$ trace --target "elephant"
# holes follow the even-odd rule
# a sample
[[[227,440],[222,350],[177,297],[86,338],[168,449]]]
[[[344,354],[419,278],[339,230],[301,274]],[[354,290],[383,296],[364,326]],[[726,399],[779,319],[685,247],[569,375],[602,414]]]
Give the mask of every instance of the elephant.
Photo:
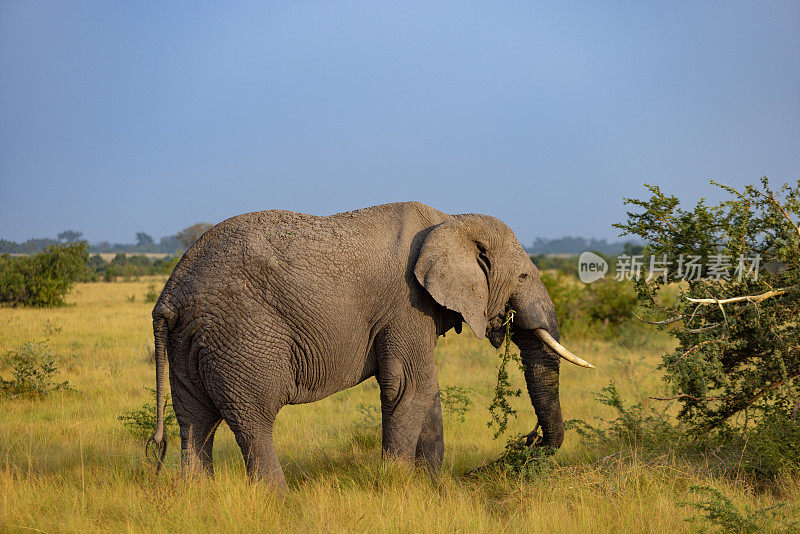
[[[536,268],[509,227],[496,218],[478,214],[449,215],[416,201],[381,205],[328,216],[316,216],[279,210],[261,211],[235,216],[212,227],[186,251],[170,276],[152,311],[155,346],[157,398],[157,428],[150,440],[164,453],[165,370],[168,362],[173,407],[179,424],[183,470],[213,475],[212,447],[216,428],[223,419],[233,432],[250,477],[285,487],[286,481],[273,444],[273,424],[282,406],[313,402],[376,377],[380,393],[383,457],[418,463],[435,472],[442,464],[444,448],[443,425],[434,350],[437,339],[451,329],[460,333],[464,321],[479,339],[486,337],[496,349],[505,337],[504,319],[513,308],[512,340],[520,349],[527,389],[542,432],[541,445],[559,448],[565,435],[559,396],[559,356],[583,366],[591,366],[560,345],[556,311]]]

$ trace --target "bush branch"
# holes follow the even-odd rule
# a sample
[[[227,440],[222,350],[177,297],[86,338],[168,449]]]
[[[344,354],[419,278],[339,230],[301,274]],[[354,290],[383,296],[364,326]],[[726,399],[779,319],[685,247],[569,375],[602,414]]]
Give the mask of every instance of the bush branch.
[[[740,296],[723,299],[707,298],[701,298],[699,299],[686,297],[688,301],[702,305],[720,305],[735,302],[740,302],[745,301],[757,303],[772,297],[781,295],[785,293],[796,286],[790,286],[792,287],[778,289],[766,292],[758,295]]]

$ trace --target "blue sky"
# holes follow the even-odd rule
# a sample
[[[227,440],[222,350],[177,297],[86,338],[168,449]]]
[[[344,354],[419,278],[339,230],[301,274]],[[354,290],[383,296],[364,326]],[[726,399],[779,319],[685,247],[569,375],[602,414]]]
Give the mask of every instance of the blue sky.
[[[6,0],[0,3],[0,238],[17,240],[54,235],[65,228],[81,229],[90,241],[132,242],[137,230],[161,237],[198,221],[216,222],[241,212],[277,208],[323,215],[385,202],[419,200],[450,213],[479,212],[500,216],[525,244],[538,236],[616,237],[612,224],[625,216],[621,197],[642,195],[645,180],[688,200],[722,198],[708,182],[710,177],[735,186],[755,182],[763,174],[780,183],[800,178],[800,2],[782,2],[251,2],[37,2]]]

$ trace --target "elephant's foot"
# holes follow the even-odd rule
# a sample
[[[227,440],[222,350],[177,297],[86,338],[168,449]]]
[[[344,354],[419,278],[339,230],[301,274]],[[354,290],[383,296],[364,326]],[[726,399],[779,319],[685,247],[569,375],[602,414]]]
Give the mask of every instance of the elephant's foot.
[[[240,445],[249,477],[255,482],[262,482],[269,486],[279,489],[287,489],[287,483],[273,444],[271,431],[266,435],[261,435],[257,437],[236,436],[237,441]]]
[[[189,449],[181,449],[181,472],[183,477],[187,479],[198,477],[204,477],[213,478],[214,474],[213,462],[210,458],[206,459],[201,457],[201,455],[194,452]]]
[[[432,474],[438,472],[442,464],[444,450],[443,431],[443,425],[440,401],[438,393],[434,396],[430,396],[428,402],[423,405],[422,409],[414,407],[400,414],[395,411],[389,417],[385,417],[383,437],[383,458],[393,458],[423,467],[427,471]]]
[[[435,475],[441,467],[443,460],[444,451],[443,428],[443,423],[440,400],[439,396],[437,395],[423,422],[419,438],[417,442],[415,458],[416,462],[424,467],[430,474]]]
[[[279,465],[277,468],[271,467],[264,469],[260,467],[252,468],[248,464],[247,468],[249,477],[253,482],[262,483],[268,487],[280,491],[288,490],[288,486],[282,469]]]

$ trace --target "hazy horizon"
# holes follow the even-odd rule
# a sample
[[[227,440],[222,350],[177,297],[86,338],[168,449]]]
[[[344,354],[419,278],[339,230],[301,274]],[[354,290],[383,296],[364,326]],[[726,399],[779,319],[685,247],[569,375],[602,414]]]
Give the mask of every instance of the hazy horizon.
[[[238,3],[234,5],[185,3],[3,2],[0,8],[0,238],[16,241],[54,236],[66,228],[81,231],[89,242],[131,243],[140,230],[160,239],[196,222],[215,223],[239,213],[275,208],[325,215],[387,202],[418,200],[449,213],[480,212],[503,218],[526,246],[536,238],[572,236],[620,241],[611,225],[626,217],[622,197],[644,197],[646,181],[689,203],[724,198],[708,179],[739,187],[766,175],[777,185],[800,176],[800,2],[561,3],[552,5],[432,3]]]
[[[528,242],[521,241],[522,246],[533,253],[538,249],[543,247],[548,248],[559,246],[575,249],[576,253],[594,249],[598,246],[613,247],[629,244],[637,245],[643,243],[638,236],[627,236],[610,239],[601,239],[583,236],[565,236],[551,238],[544,238],[537,236]],[[135,248],[139,246],[135,239],[124,242],[111,242],[106,240],[94,241],[89,241],[90,249],[108,245],[111,249],[118,246]],[[151,244],[142,245],[146,248],[157,248],[162,246],[159,240],[164,239],[176,240],[175,234],[161,236],[147,234],[155,241]],[[29,240],[51,240],[61,242],[87,241],[83,235],[76,240],[68,240],[58,239],[57,233],[52,235],[31,237]],[[9,240],[21,245],[29,241],[25,240],[19,241]],[[574,242],[583,242],[582,246],[577,246]],[[136,251],[130,251],[129,254],[136,254]],[[1,248],[0,254],[5,253]],[[0,236],[0,240],[6,239]],[[562,252],[554,252],[557,254]]]

